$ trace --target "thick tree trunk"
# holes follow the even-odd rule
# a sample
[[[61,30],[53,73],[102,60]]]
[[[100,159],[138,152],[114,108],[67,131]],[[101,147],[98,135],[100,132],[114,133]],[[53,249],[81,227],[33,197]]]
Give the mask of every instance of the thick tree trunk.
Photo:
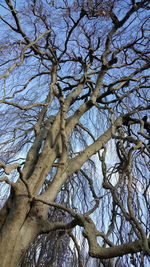
[[[23,226],[22,227],[20,230],[18,226],[18,232],[17,229],[14,233],[13,229],[11,232],[6,232],[4,237],[2,232],[2,245],[0,253],[0,258],[1,258],[0,262],[0,266],[3,267],[7,267],[7,266],[11,267],[15,267],[17,266],[28,247],[29,245],[34,239],[37,236],[38,232],[34,225],[31,222],[31,225],[28,225],[28,228]]]
[[[16,267],[20,261],[23,255],[27,249],[29,245],[39,233],[39,226],[36,220],[36,217],[29,215],[30,207],[30,205],[27,198],[23,197],[23,199],[19,199],[19,197],[16,198],[18,198],[15,202],[16,205],[12,207],[6,216],[2,226],[1,225],[0,234],[0,241],[1,245],[0,252],[0,266],[3,267]]]
[[[19,263],[27,249],[33,240],[41,233],[43,225],[47,220],[47,216],[49,208],[49,206],[42,203],[38,201],[31,200],[30,196],[29,196],[26,188],[23,183],[17,182],[12,189],[10,196],[4,207],[0,212],[0,242],[1,246],[0,251],[0,267],[16,267]],[[49,198],[50,201],[54,201],[58,190],[54,190],[55,192]]]

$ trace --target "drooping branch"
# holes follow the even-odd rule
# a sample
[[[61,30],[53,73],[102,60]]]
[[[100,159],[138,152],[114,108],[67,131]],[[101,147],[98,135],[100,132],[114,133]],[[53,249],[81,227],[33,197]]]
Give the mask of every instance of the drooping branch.
[[[122,244],[123,245],[113,246],[108,248],[104,248],[99,245],[97,241],[97,236],[99,236],[100,235],[93,222],[90,218],[86,218],[84,224],[84,228],[83,235],[87,238],[89,246],[89,253],[91,257],[94,257],[102,259],[107,259],[122,256],[128,254],[137,253],[143,251],[143,249],[142,240],[137,240],[133,242]],[[150,239],[147,240],[149,245],[150,247]]]
[[[26,50],[29,50],[27,49],[33,46],[44,36],[50,32],[50,30],[47,31],[42,34],[35,40],[31,42],[27,45],[25,46],[21,52],[20,57],[20,61],[18,62],[16,62],[11,66],[7,69],[5,73],[0,75],[0,79],[3,78],[7,78],[13,70],[17,67],[22,65],[25,58],[25,54]]]

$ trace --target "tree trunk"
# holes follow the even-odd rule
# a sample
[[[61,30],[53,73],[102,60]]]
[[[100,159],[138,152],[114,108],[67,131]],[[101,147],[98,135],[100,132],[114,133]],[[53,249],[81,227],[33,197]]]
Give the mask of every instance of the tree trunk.
[[[22,199],[19,199],[19,195],[16,199],[15,204],[10,210],[6,216],[2,226],[1,225],[0,238],[1,245],[0,254],[0,266],[3,267],[16,267],[17,265],[20,261],[23,255],[27,249],[29,245],[39,233],[39,228],[40,228],[38,224],[35,216],[29,215],[30,208],[30,204],[27,198],[26,197],[22,197]]]

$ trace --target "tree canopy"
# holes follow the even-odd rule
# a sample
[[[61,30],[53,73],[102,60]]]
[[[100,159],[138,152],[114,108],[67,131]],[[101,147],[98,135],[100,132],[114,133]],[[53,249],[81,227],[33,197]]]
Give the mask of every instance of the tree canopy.
[[[149,75],[150,60],[149,55],[149,1],[143,0],[139,1],[133,0],[88,1],[68,0],[57,1],[39,0],[29,0],[21,2],[17,0],[2,0],[0,4],[0,22],[1,26],[0,49],[0,82],[1,86],[0,97],[0,168],[1,196],[2,208],[0,214],[0,232],[1,248],[0,252],[1,266],[71,266],[88,266],[88,262],[93,261],[96,266],[147,266],[150,253],[149,224],[149,217],[150,123],[149,112],[150,108]]]

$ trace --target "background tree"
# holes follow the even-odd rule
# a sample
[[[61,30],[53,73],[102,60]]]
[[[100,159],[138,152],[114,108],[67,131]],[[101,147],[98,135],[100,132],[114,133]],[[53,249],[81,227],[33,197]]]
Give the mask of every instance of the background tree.
[[[149,108],[149,71],[150,63],[148,54],[149,50],[148,28],[149,12],[149,1],[61,1],[31,0],[24,3],[18,1],[4,0],[0,3],[1,8],[0,73],[1,82],[0,103],[0,115],[1,125],[0,134],[1,148],[0,152],[1,182],[1,196],[5,194],[6,183],[10,189],[0,215],[1,230],[0,234],[1,242],[0,258],[2,267],[22,265],[21,258],[24,266],[67,265],[67,261],[71,260],[74,265],[84,266],[83,257],[89,255],[95,259],[95,264],[111,265],[142,266],[147,263],[150,252],[150,242],[148,238],[149,184],[148,176],[149,168],[150,135]],[[51,247],[55,247],[55,252],[49,251]],[[80,231],[84,233],[81,241]]]

